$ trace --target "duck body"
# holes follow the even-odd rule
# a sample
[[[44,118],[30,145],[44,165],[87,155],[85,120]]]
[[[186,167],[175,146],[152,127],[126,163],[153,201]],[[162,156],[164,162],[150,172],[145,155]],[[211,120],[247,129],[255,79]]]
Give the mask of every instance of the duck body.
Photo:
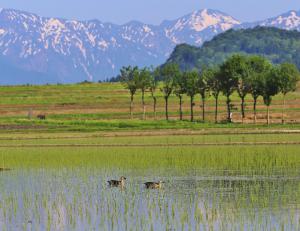
[[[164,182],[160,181],[158,182],[148,182],[144,183],[145,187],[148,189],[158,189],[162,188],[162,183]]]
[[[120,180],[111,180],[107,181],[109,185],[109,186],[114,187],[125,187],[125,182],[126,178],[125,177],[121,177]]]

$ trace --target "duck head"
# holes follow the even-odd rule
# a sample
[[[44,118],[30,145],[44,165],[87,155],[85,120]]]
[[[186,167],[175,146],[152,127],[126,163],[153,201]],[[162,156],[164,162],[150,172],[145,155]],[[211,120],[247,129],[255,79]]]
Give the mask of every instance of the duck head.
[[[159,183],[160,186],[164,183],[166,182],[160,180]]]
[[[121,178],[120,176],[120,181],[125,181],[126,179],[126,177],[122,176]]]

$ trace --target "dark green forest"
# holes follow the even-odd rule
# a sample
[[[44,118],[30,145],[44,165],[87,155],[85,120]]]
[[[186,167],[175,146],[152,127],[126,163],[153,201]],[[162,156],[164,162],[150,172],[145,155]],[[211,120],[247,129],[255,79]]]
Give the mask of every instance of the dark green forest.
[[[275,64],[286,62],[293,63],[300,69],[300,32],[294,31],[289,31],[275,28],[259,27],[251,29],[230,30],[217,36],[210,41],[204,43],[202,47],[191,46],[186,44],[178,45],[167,61],[167,63],[177,63],[183,71],[195,68],[201,68],[204,66],[213,66],[224,62],[227,58],[233,54],[238,53],[264,56]]]

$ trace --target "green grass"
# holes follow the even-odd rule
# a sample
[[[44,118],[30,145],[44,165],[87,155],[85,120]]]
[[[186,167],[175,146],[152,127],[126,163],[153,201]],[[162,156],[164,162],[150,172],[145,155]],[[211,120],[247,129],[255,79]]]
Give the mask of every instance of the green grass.
[[[288,166],[293,170],[299,169],[300,165],[300,160],[298,156],[298,151],[300,146],[292,146],[288,147],[284,146],[275,147],[269,146],[260,146],[249,149],[242,147],[208,147],[194,148],[187,147],[177,148],[158,148],[154,147],[148,148],[58,148],[30,148],[22,149],[14,148],[1,150],[1,162],[6,166],[13,168],[70,168],[85,167],[119,168],[132,169],[136,168],[143,169],[151,169],[155,168],[166,169],[174,168],[179,170],[186,169],[207,169],[224,170],[228,169],[232,170],[263,171],[278,169]]]
[[[200,169],[227,170],[266,172],[286,168],[288,165],[288,170],[298,171],[300,166],[299,149],[300,145],[271,145],[251,146],[246,148],[242,145],[232,146],[203,146],[199,147],[195,146],[180,146],[172,147],[172,144],[199,143],[211,142],[215,143],[222,142],[266,142],[271,141],[275,142],[294,141],[299,141],[299,135],[244,135],[243,136],[233,135],[228,136],[222,135],[190,136],[192,137],[181,136],[137,137],[110,137],[82,138],[40,139],[36,138],[27,140],[1,140],[0,145],[10,145],[10,148],[0,148],[0,164],[6,167],[15,168],[74,168],[80,167],[87,168],[104,168],[143,169],[176,169],[179,171],[191,169]],[[54,145],[61,144],[69,145],[76,144],[108,144],[112,145],[127,144],[150,144],[154,146],[136,147],[53,147],[39,147],[44,144],[50,144]],[[23,148],[16,148],[13,146],[22,144],[31,145],[37,145],[37,147]],[[155,144],[166,144],[170,145],[165,147],[155,146]]]
[[[78,117],[78,119],[48,119],[44,121],[34,119],[30,120],[21,118],[7,118],[0,123],[5,128],[0,130],[0,133],[7,133],[7,130],[17,132],[69,132],[88,132],[111,131],[135,131],[158,130],[175,130],[181,129],[199,131],[204,129],[209,131],[210,130],[217,129],[222,132],[228,129],[232,129],[232,131],[262,130],[268,130],[277,129],[281,130],[290,129],[300,129],[300,124],[287,124],[283,125],[279,124],[274,124],[270,125],[260,124],[256,125],[252,124],[241,124],[237,123],[227,124],[221,124],[196,122],[172,120],[171,121],[159,120],[148,120],[144,121],[135,119],[133,120],[123,119],[125,120],[117,119],[88,119],[88,120]]]

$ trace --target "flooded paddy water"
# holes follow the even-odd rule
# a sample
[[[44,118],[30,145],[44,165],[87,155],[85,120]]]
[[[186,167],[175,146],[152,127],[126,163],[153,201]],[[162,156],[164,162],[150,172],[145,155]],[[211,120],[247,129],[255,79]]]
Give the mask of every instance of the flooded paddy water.
[[[300,230],[300,166],[299,145],[246,146],[242,146],[194,147],[102,147],[53,147],[1,148],[0,153],[0,161],[3,167],[11,168],[6,171],[0,171],[0,222],[1,230]],[[119,179],[123,174],[127,178],[125,188],[109,187],[107,181],[113,179]],[[162,189],[146,189],[143,182],[164,180]]]

